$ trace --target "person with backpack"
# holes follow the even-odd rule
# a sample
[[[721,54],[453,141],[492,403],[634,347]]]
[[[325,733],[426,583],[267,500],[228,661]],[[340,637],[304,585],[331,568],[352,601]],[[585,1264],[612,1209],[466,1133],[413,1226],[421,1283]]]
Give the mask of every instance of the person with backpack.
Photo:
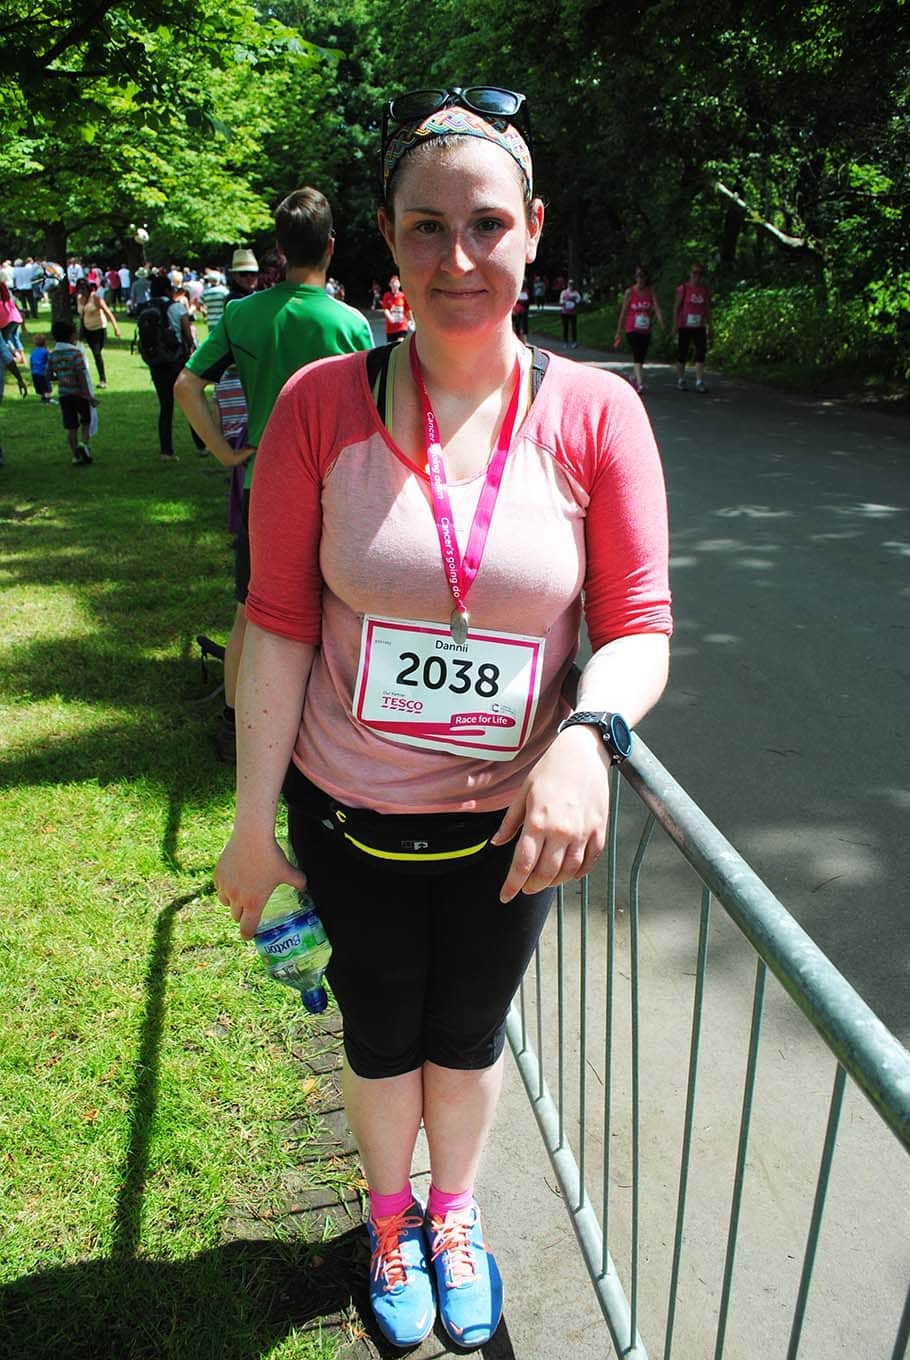
[[[140,356],[148,367],[159,403],[158,433],[161,461],[174,462],[177,458],[173,445],[174,385],[191,353],[189,317],[184,307],[180,318],[175,317],[179,309],[175,304],[170,283],[166,275],[160,274],[150,278],[150,300],[137,316],[137,337]],[[191,433],[198,449],[205,446],[191,426]]]

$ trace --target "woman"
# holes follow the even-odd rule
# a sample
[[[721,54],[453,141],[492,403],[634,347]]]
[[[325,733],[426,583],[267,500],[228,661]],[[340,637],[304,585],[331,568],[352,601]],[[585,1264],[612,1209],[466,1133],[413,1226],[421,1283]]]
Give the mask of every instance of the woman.
[[[396,274],[390,278],[388,288],[382,299],[386,339],[387,343],[399,343],[406,338],[411,328],[412,314],[407,298],[402,289],[401,281]]]
[[[565,287],[560,291],[559,298],[564,343],[571,343],[571,348],[577,348],[577,310],[581,300],[581,295],[576,288],[574,280],[569,278]]]
[[[664,330],[664,319],[647,271],[640,265],[635,272],[635,282],[625,291],[618,317],[614,347],[619,348],[621,334],[624,333],[633,358],[633,385],[640,394],[644,389],[644,374],[643,369],[652,334],[652,315],[656,317],[662,331]]]
[[[604,846],[611,754],[597,721],[610,709],[638,722],[665,687],[669,628],[665,494],[658,456],[643,410],[624,381],[554,356],[536,356],[513,335],[511,310],[539,242],[545,210],[534,194],[524,96],[488,87],[401,95],[384,112],[381,232],[393,255],[417,324],[405,345],[314,363],[285,386],[263,437],[251,503],[252,577],[239,695],[236,827],[215,871],[219,896],[249,939],[277,882],[309,883],[334,949],[328,975],[345,1022],[345,1106],[370,1187],[371,1302],[382,1332],[397,1346],[415,1345],[431,1330],[437,1304],[445,1329],[461,1346],[481,1346],[498,1326],[503,1296],[495,1260],[485,1247],[472,1187],[501,1086],[505,1017],[558,885],[586,874]],[[595,655],[580,678],[578,718],[558,729],[571,709],[560,693],[576,654],[583,592]],[[426,1210],[410,1189],[411,1157],[421,1121],[429,1144],[432,1179]],[[275,844],[276,808],[283,781],[297,870]]]
[[[533,291],[535,306],[539,312],[544,309],[546,297],[546,281],[544,277],[535,273],[533,284]]]
[[[677,287],[674,302],[674,327],[677,333],[677,356],[676,360],[677,386],[679,390],[686,390],[685,372],[690,349],[694,348],[696,382],[695,391],[700,394],[708,394],[708,389],[704,381],[707,346],[710,340],[712,321],[711,291],[704,281],[704,270],[698,262],[693,262],[690,267],[688,279]]]
[[[78,280],[76,291],[77,308],[81,317],[81,334],[93,354],[99,378],[98,387],[102,389],[106,388],[106,374],[102,351],[104,347],[108,322],[112,324],[115,334],[119,339],[121,334],[117,320],[105,301],[99,295],[95,284],[87,280]]]
[[[22,323],[22,316],[12,292],[4,280],[0,279],[0,336],[8,345],[13,355],[14,362],[18,364],[24,363],[20,327]]]

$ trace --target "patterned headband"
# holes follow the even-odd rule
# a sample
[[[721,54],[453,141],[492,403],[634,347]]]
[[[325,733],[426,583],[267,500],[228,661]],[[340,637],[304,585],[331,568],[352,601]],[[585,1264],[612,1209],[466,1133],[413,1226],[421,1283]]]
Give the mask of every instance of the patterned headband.
[[[529,196],[533,191],[533,171],[529,148],[517,128],[506,118],[494,116],[482,117],[465,108],[450,105],[432,113],[417,123],[407,123],[397,129],[387,142],[383,165],[383,187],[386,192],[393,172],[405,154],[415,147],[435,137],[456,135],[480,137],[502,147],[518,164],[526,180]]]

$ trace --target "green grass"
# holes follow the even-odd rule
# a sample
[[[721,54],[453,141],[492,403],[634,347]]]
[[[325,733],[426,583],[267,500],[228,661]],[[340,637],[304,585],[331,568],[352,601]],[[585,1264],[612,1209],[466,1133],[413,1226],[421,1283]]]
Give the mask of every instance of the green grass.
[[[580,345],[607,351],[612,350],[617,309],[602,308],[595,310],[580,310],[577,319],[578,341]],[[562,341],[562,326],[560,313],[556,311],[538,312],[532,309],[529,316],[529,328],[533,333],[549,336]]]
[[[233,614],[226,476],[211,457],[196,455],[182,416],[174,418],[179,463],[161,464],[156,439],[157,404],[146,370],[124,341],[108,345],[109,390],[102,393],[94,467],[72,468],[58,408],[43,408],[8,382],[0,419],[6,466],[0,470],[0,581],[3,627],[0,649],[0,952],[0,1355],[88,1358],[331,1357],[338,1334],[306,1321],[288,1301],[310,1246],[281,1229],[282,1184],[303,1165],[315,1185],[338,1172],[301,1159],[301,1134],[314,1127],[319,1093],[293,1054],[310,1043],[311,1025],[294,997],[270,983],[212,892],[211,873],[232,816],[232,771],[214,761],[210,743],[221,702],[202,681],[192,638],[200,630],[224,638]],[[267,1223],[259,1243],[232,1240],[236,1221]]]

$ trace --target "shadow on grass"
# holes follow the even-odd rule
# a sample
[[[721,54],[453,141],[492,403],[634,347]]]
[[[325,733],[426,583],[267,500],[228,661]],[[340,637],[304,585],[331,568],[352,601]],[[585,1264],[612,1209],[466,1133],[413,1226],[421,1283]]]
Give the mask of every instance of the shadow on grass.
[[[28,1360],[63,1357],[67,1360],[151,1360],[168,1355],[200,1360],[204,1357],[263,1357],[294,1328],[316,1329],[320,1319],[333,1318],[351,1306],[350,1280],[366,1270],[353,1264],[360,1250],[367,1252],[364,1229],[356,1229],[317,1249],[307,1244],[235,1241],[185,1261],[111,1260],[88,1261],[37,1273],[0,1288],[0,1353]]]
[[[225,474],[212,459],[192,458],[164,469],[145,435],[154,435],[155,399],[151,390],[104,393],[105,424],[98,466],[76,475],[66,459],[59,422],[43,410],[16,411],[20,440],[12,478],[5,480],[0,505],[4,589],[16,591],[3,651],[3,691],[25,718],[19,738],[0,762],[0,786],[147,781],[162,796],[161,858],[177,871],[179,834],[187,804],[219,798],[231,781],[230,771],[217,763],[210,745],[219,705],[204,702],[213,685],[202,687],[191,659],[192,637],[200,631],[223,637],[233,616],[233,570],[227,535]],[[32,706],[43,703],[49,708],[31,720],[34,736],[27,730]],[[96,707],[98,712],[73,712],[73,705]]]
[[[367,1296],[368,1247],[365,1229],[360,1226],[323,1244],[235,1241],[183,1262],[138,1260],[85,1262],[28,1276],[0,1289],[0,1353],[26,1360],[205,1360],[256,1360],[267,1355],[293,1330],[351,1341],[369,1336],[370,1348],[358,1347],[357,1354],[390,1360],[403,1354],[385,1341],[374,1325]],[[491,1341],[475,1354],[487,1360],[515,1360],[505,1318]],[[458,1354],[440,1331],[438,1324],[432,1355]]]
[[[212,1354],[205,1337],[244,1336],[243,1348],[219,1353],[253,1356],[266,1353],[280,1335],[349,1306],[351,1292],[344,1285],[360,1232],[353,1232],[316,1250],[308,1245],[238,1241],[180,1263],[140,1259],[141,1210],[147,1175],[150,1133],[158,1100],[159,1058],[165,1015],[165,996],[177,914],[201,895],[193,892],[166,905],[157,918],[144,984],[146,1002],[131,1097],[130,1136],[124,1159],[110,1259],[82,1262],[35,1273],[0,1289],[0,1353],[25,1356],[110,1357],[158,1356],[165,1350],[188,1356]]]
[[[91,783],[102,786],[132,783],[139,780],[153,787],[162,804],[161,859],[173,871],[184,872],[178,853],[181,822],[187,807],[205,807],[223,795],[233,781],[233,769],[216,761],[210,740],[220,711],[219,668],[213,667],[206,687],[201,684],[189,637],[183,640],[178,654],[164,659],[144,657],[108,639],[95,638],[33,643],[9,651],[7,673],[10,683],[36,702],[63,702],[105,706],[107,711],[85,718],[76,730],[42,731],[39,738],[20,744],[0,759],[0,788]]]
[[[121,1176],[110,1259],[79,1262],[36,1272],[0,1288],[0,1354],[28,1360],[161,1360],[162,1356],[193,1360],[256,1360],[294,1329],[326,1335],[336,1331],[349,1341],[369,1335],[374,1354],[389,1358],[400,1355],[377,1332],[368,1301],[369,1246],[363,1225],[326,1241],[233,1241],[184,1261],[152,1261],[141,1256],[141,1212],[148,1167],[149,1139],[158,1100],[159,1058],[165,1018],[165,998],[176,916],[213,887],[211,883],[166,905],[158,915],[144,982],[146,1001],[131,1097],[130,1135]],[[515,1360],[505,1322],[482,1353],[489,1360]]]

